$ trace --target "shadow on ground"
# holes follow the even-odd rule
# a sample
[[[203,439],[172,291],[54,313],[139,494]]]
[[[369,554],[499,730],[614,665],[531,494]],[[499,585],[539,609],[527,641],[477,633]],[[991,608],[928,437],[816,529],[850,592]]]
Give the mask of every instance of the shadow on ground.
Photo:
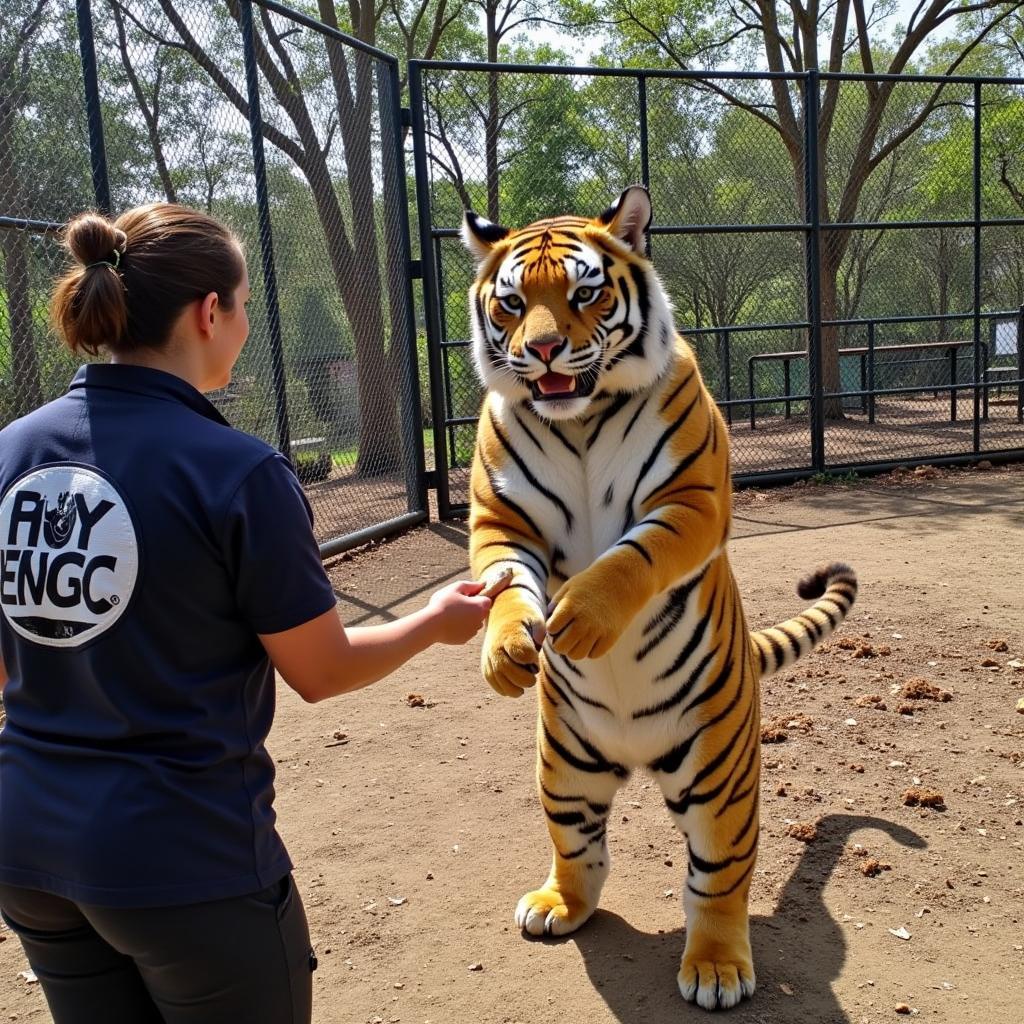
[[[864,829],[879,829],[907,848],[922,849],[925,843],[916,833],[890,821],[871,816],[828,815],[818,823],[818,840],[807,847],[782,893],[774,915],[751,917],[751,934],[758,989],[753,998],[728,1013],[727,1020],[749,1024],[853,1024],[833,995],[832,984],[841,972],[847,954],[843,932],[824,904],[823,892],[853,832]],[[582,930],[564,939],[543,941],[576,944],[590,979],[620,1024],[674,1024],[712,1020],[706,1012],[681,1000],[675,981],[685,936],[683,928],[662,934],[646,934],[615,914],[599,910]],[[794,992],[790,997],[779,988],[784,983]]]

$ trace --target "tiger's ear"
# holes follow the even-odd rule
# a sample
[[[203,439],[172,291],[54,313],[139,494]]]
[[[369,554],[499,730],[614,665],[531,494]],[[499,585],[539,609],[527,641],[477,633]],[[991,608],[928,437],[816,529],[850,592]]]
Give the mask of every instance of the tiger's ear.
[[[493,223],[479,216],[473,210],[465,210],[464,215],[461,236],[464,243],[469,250],[478,260],[482,260],[489,256],[494,246],[509,234],[509,229]]]
[[[647,189],[640,185],[633,185],[623,191],[614,204],[602,213],[597,219],[611,234],[623,241],[635,251],[643,253],[645,245],[645,234],[651,222],[652,216],[652,206]]]

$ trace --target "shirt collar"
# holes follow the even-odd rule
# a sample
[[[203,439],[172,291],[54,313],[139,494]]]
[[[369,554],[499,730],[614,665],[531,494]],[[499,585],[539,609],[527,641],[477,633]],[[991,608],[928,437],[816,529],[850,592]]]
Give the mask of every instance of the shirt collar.
[[[212,403],[190,383],[173,374],[152,368],[126,364],[94,363],[81,366],[69,386],[69,392],[79,388],[102,388],[144,395],[162,400],[179,402],[207,418],[225,425],[229,425],[227,421]]]

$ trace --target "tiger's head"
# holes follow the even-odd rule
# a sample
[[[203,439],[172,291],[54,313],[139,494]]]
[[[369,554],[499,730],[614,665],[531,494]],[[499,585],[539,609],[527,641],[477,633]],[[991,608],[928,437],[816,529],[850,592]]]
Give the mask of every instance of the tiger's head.
[[[462,239],[478,261],[477,276],[470,290],[474,361],[484,386],[514,403],[529,403],[537,414],[549,419],[570,419],[582,415],[596,395],[644,390],[661,377],[673,352],[675,335],[668,298],[644,252],[645,234],[651,219],[651,203],[645,187],[631,186],[596,219],[568,216],[545,219],[515,231],[500,227],[467,210],[464,219]]]

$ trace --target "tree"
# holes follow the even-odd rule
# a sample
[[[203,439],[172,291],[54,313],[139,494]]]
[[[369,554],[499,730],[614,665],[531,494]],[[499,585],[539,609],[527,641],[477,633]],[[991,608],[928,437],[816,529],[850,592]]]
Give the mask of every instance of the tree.
[[[862,0],[839,0],[825,5],[813,0],[731,0],[726,15],[719,4],[704,0],[661,0],[657,4],[631,0],[598,0],[587,8],[573,0],[566,0],[570,9],[588,15],[592,24],[608,27],[633,61],[674,65],[683,69],[714,68],[729,60],[764,64],[771,72],[846,71],[899,75],[912,71],[915,60],[928,57],[926,47],[941,27],[952,22],[965,30],[952,57],[930,71],[952,75],[987,36],[1019,11],[1017,0],[979,0],[970,4],[949,0],[920,0],[907,24],[886,49],[878,35],[889,8],[868,8]],[[818,106],[818,205],[823,223],[821,258],[821,315],[825,321],[836,319],[839,311],[838,278],[852,238],[848,230],[828,228],[827,223],[857,221],[867,180],[945,104],[946,83],[934,85],[905,120],[891,116],[897,81],[864,79],[857,87],[863,96],[862,111],[856,124],[837,119],[842,96],[852,86],[831,79],[824,82],[820,94],[809,98]],[[809,205],[804,186],[803,137],[808,115],[808,95],[785,79],[771,80],[772,104],[728,81],[708,80],[706,88],[763,122],[779,135],[790,157],[795,195],[806,217]],[[840,391],[838,329],[826,326],[822,333],[822,371],[825,392]],[[840,165],[832,163],[834,147],[841,138],[849,140],[848,158]],[[826,399],[825,414],[830,419],[843,418],[840,398]]]
[[[385,296],[397,316],[400,283],[388,267],[381,267],[375,191],[376,106],[383,91],[373,58],[325,36],[321,37],[254,4],[255,54],[262,81],[263,105],[262,134],[302,176],[308,184],[326,246],[328,262],[355,340],[361,405],[358,471],[365,475],[389,474],[401,466],[403,457],[397,422],[397,393],[382,401],[379,393],[400,378],[395,371],[396,350],[390,346],[385,320]],[[211,9],[203,26],[196,26],[180,0],[157,0],[166,24],[155,24],[152,5],[137,8],[131,19],[155,44],[189,54],[227,101],[244,117],[250,116],[247,96],[237,83],[244,80],[240,69],[238,36],[241,14],[237,0],[226,0],[227,18]],[[329,27],[343,29],[373,46],[387,6],[351,0],[345,19],[339,19],[332,0],[317,0],[318,17]],[[445,2],[414,0],[400,7],[397,0],[391,9],[403,11],[403,25],[427,18],[438,30],[429,35],[423,56],[430,57],[450,16]],[[382,144],[386,196],[402,180]],[[397,222],[393,213],[383,215],[384,248],[397,245]],[[125,14],[130,14],[127,0],[116,0]]]

